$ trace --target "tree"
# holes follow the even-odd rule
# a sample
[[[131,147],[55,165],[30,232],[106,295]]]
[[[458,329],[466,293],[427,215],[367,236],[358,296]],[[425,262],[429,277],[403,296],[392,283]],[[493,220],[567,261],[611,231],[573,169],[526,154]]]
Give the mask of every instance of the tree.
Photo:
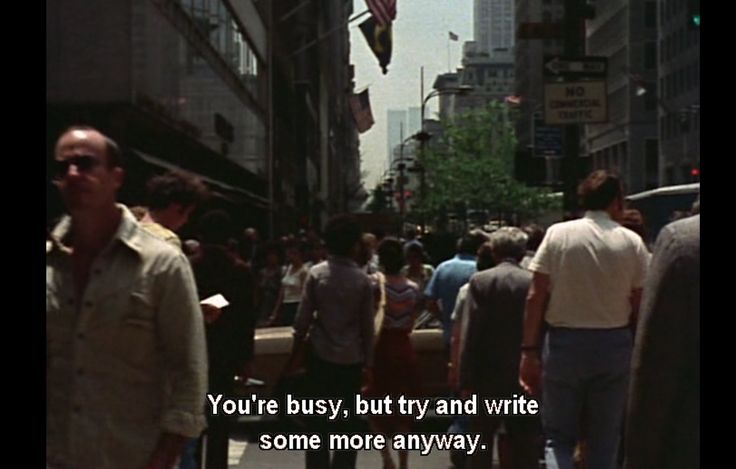
[[[495,219],[527,219],[535,216],[559,203],[549,195],[549,191],[537,188],[531,188],[514,179],[514,157],[517,143],[513,126],[513,116],[507,106],[499,102],[492,102],[487,107],[456,115],[442,123],[444,130],[443,134],[431,148],[427,148],[421,157],[426,179],[426,191],[421,209],[434,219],[453,213],[464,221],[469,211],[488,211]]]

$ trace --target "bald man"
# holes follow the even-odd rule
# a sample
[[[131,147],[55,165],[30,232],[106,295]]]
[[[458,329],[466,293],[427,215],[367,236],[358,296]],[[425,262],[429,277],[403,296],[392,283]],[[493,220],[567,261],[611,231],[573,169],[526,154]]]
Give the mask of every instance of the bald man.
[[[207,369],[204,329],[195,285],[189,264],[183,253],[143,229],[126,207],[116,202],[116,195],[123,182],[122,154],[114,141],[90,127],[73,127],[62,134],[56,145],[54,159],[54,179],[69,214],[54,229],[47,247],[47,466],[53,468],[137,469],[172,468],[189,438],[198,436],[205,426],[204,409]]]

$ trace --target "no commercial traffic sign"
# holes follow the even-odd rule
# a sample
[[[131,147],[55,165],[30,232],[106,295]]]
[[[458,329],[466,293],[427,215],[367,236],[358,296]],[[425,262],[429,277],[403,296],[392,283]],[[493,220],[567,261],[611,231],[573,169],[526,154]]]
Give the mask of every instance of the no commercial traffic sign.
[[[544,98],[545,106],[545,124],[550,125],[582,124],[589,123],[604,123],[608,121],[607,95],[605,81],[591,81],[587,82],[545,83],[545,94]]]

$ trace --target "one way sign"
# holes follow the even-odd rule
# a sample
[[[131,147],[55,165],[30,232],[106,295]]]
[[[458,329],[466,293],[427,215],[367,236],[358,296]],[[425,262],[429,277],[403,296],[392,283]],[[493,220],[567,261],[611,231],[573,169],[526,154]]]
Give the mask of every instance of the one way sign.
[[[605,78],[607,71],[607,58],[590,56],[580,57],[567,57],[556,56],[545,59],[544,75],[548,77],[583,78]]]

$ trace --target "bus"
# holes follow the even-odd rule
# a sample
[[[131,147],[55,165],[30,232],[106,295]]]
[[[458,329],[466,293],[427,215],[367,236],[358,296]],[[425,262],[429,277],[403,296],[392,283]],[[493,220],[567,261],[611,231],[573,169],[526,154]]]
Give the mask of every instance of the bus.
[[[675,212],[690,212],[700,192],[700,183],[687,184],[662,187],[626,196],[627,208],[638,210],[643,216],[648,236],[648,242],[653,243],[662,228],[671,221]]]

